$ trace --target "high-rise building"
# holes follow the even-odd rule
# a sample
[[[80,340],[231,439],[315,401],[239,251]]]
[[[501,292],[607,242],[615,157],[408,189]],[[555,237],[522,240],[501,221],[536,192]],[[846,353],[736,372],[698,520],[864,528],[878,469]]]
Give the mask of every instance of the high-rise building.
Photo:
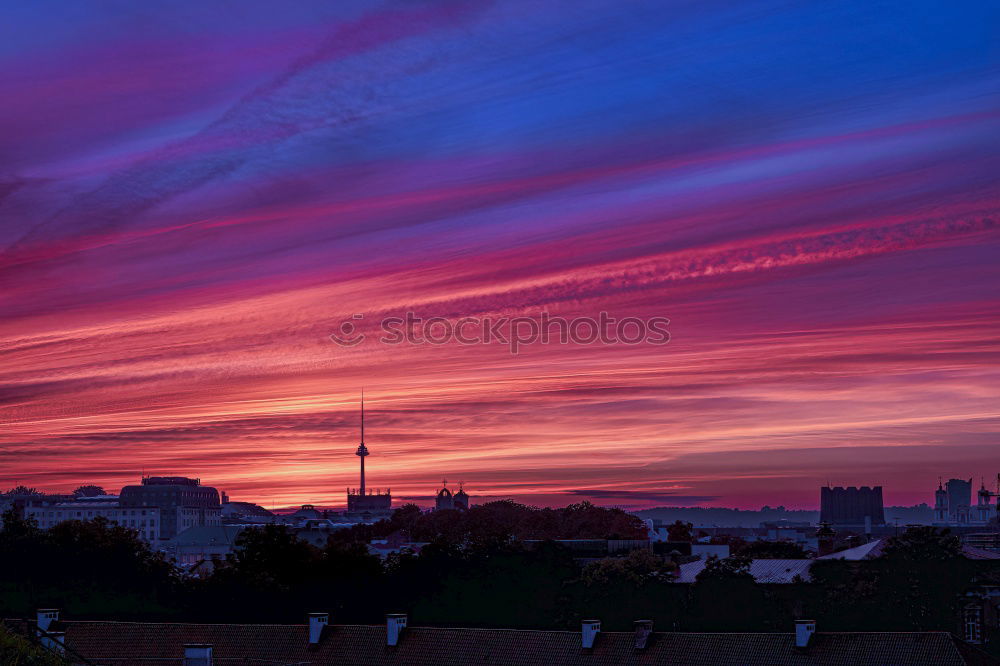
[[[821,513],[820,522],[835,525],[885,525],[882,491],[882,486],[867,487],[852,487],[821,487]]]
[[[945,484],[945,489],[947,493],[948,499],[949,512],[956,522],[965,523],[971,521],[971,512],[972,482],[971,477],[969,480],[951,479]]]
[[[212,526],[221,524],[221,506],[219,492],[213,487],[202,486],[199,479],[180,477],[142,477],[141,485],[127,486],[122,489],[119,498],[119,503],[122,509],[148,507],[155,507],[159,509],[160,530],[159,539],[169,539],[188,528],[198,526]]]
[[[373,492],[366,487],[365,466],[365,458],[370,454],[364,440],[364,401],[362,392],[361,405],[360,430],[360,443],[355,453],[360,459],[360,485],[358,489],[347,488],[347,513],[377,515],[391,513],[391,493],[388,488],[384,493],[377,489]]]

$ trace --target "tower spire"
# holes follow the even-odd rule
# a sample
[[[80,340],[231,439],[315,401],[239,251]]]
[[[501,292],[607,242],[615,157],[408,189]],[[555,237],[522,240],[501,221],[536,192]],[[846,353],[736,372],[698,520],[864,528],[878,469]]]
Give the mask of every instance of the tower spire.
[[[370,454],[364,442],[364,397],[362,388],[361,395],[360,441],[356,454],[360,459],[360,480],[359,495],[364,496],[366,492],[365,473],[364,458]]]

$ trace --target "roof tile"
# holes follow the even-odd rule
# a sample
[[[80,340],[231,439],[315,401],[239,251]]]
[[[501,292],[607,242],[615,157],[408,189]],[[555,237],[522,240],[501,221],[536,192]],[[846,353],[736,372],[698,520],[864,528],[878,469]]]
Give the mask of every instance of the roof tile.
[[[488,629],[412,627],[405,629],[398,647],[386,647],[386,628],[381,625],[327,625],[319,645],[309,649],[307,625],[196,624],[72,621],[63,623],[68,647],[98,666],[178,666],[182,660],[184,643],[213,644],[214,660],[218,666],[257,664],[329,664],[367,666],[429,665],[552,666],[652,665],[693,666],[839,666],[905,664],[944,666],[999,663],[978,651],[960,644],[947,633],[929,632],[816,633],[808,650],[796,650],[792,633],[654,633],[645,650],[635,650],[632,632],[602,632],[591,650],[582,650],[579,632]]]

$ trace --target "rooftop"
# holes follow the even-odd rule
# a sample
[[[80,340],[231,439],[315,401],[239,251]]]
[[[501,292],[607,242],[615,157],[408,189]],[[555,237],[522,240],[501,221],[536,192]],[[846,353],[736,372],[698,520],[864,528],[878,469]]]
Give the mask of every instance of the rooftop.
[[[386,625],[325,625],[317,645],[309,646],[309,625],[198,624],[70,621],[52,628],[66,632],[66,648],[94,663],[122,666],[177,666],[182,663],[185,644],[212,644],[214,661],[221,665],[250,662],[372,665],[445,666],[475,664],[537,666],[669,664],[673,666],[824,665],[907,664],[945,666],[999,663],[944,632],[815,633],[806,649],[796,648],[793,633],[653,633],[644,649],[637,649],[632,632],[600,632],[592,649],[582,649],[580,632],[523,630],[413,627],[404,629],[397,646],[388,646]],[[19,621],[23,631],[30,623]]]
[[[809,570],[814,560],[810,559],[755,559],[751,561],[750,572],[756,582],[768,584],[773,583],[785,584],[795,582],[796,576],[805,581],[811,580]],[[685,583],[694,583],[697,576],[706,567],[706,559],[680,564],[676,582]]]
[[[886,544],[886,539],[877,539],[865,544],[852,548],[822,556],[817,559],[840,559],[852,561],[872,559],[882,556]],[[961,549],[962,553],[967,559],[978,560],[1000,560],[1000,553],[982,549],[962,544]]]
[[[193,487],[200,486],[200,479],[175,476],[164,477],[152,476],[144,476],[141,480],[141,485],[180,485]]]
[[[234,544],[240,532],[245,528],[241,525],[209,525],[207,526],[193,526],[182,531],[167,541],[166,546],[199,546],[221,544]]]

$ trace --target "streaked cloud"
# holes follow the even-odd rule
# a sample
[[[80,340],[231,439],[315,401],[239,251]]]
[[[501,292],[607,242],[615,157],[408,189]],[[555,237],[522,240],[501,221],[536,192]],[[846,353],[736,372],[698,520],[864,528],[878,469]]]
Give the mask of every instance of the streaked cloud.
[[[902,14],[894,7],[856,1],[825,8],[777,4],[587,2],[301,3],[278,12],[268,3],[247,3],[240,15],[192,2],[140,9],[24,6],[10,15],[16,33],[0,44],[0,119],[0,486],[26,483],[64,491],[85,480],[116,488],[147,472],[196,475],[240,498],[265,502],[339,504],[354,478],[358,391],[367,389],[372,480],[404,497],[430,497],[440,477],[464,481],[472,495],[550,504],[588,499],[617,504],[814,505],[822,483],[882,483],[892,505],[927,500],[938,475],[994,474],[998,391],[1000,99],[989,8],[921,6]],[[388,346],[376,343],[379,319],[408,311],[427,317],[556,315],[670,317],[671,344],[660,346],[530,345],[514,357],[501,345]],[[355,313],[369,340],[355,348],[337,347],[327,337]]]

